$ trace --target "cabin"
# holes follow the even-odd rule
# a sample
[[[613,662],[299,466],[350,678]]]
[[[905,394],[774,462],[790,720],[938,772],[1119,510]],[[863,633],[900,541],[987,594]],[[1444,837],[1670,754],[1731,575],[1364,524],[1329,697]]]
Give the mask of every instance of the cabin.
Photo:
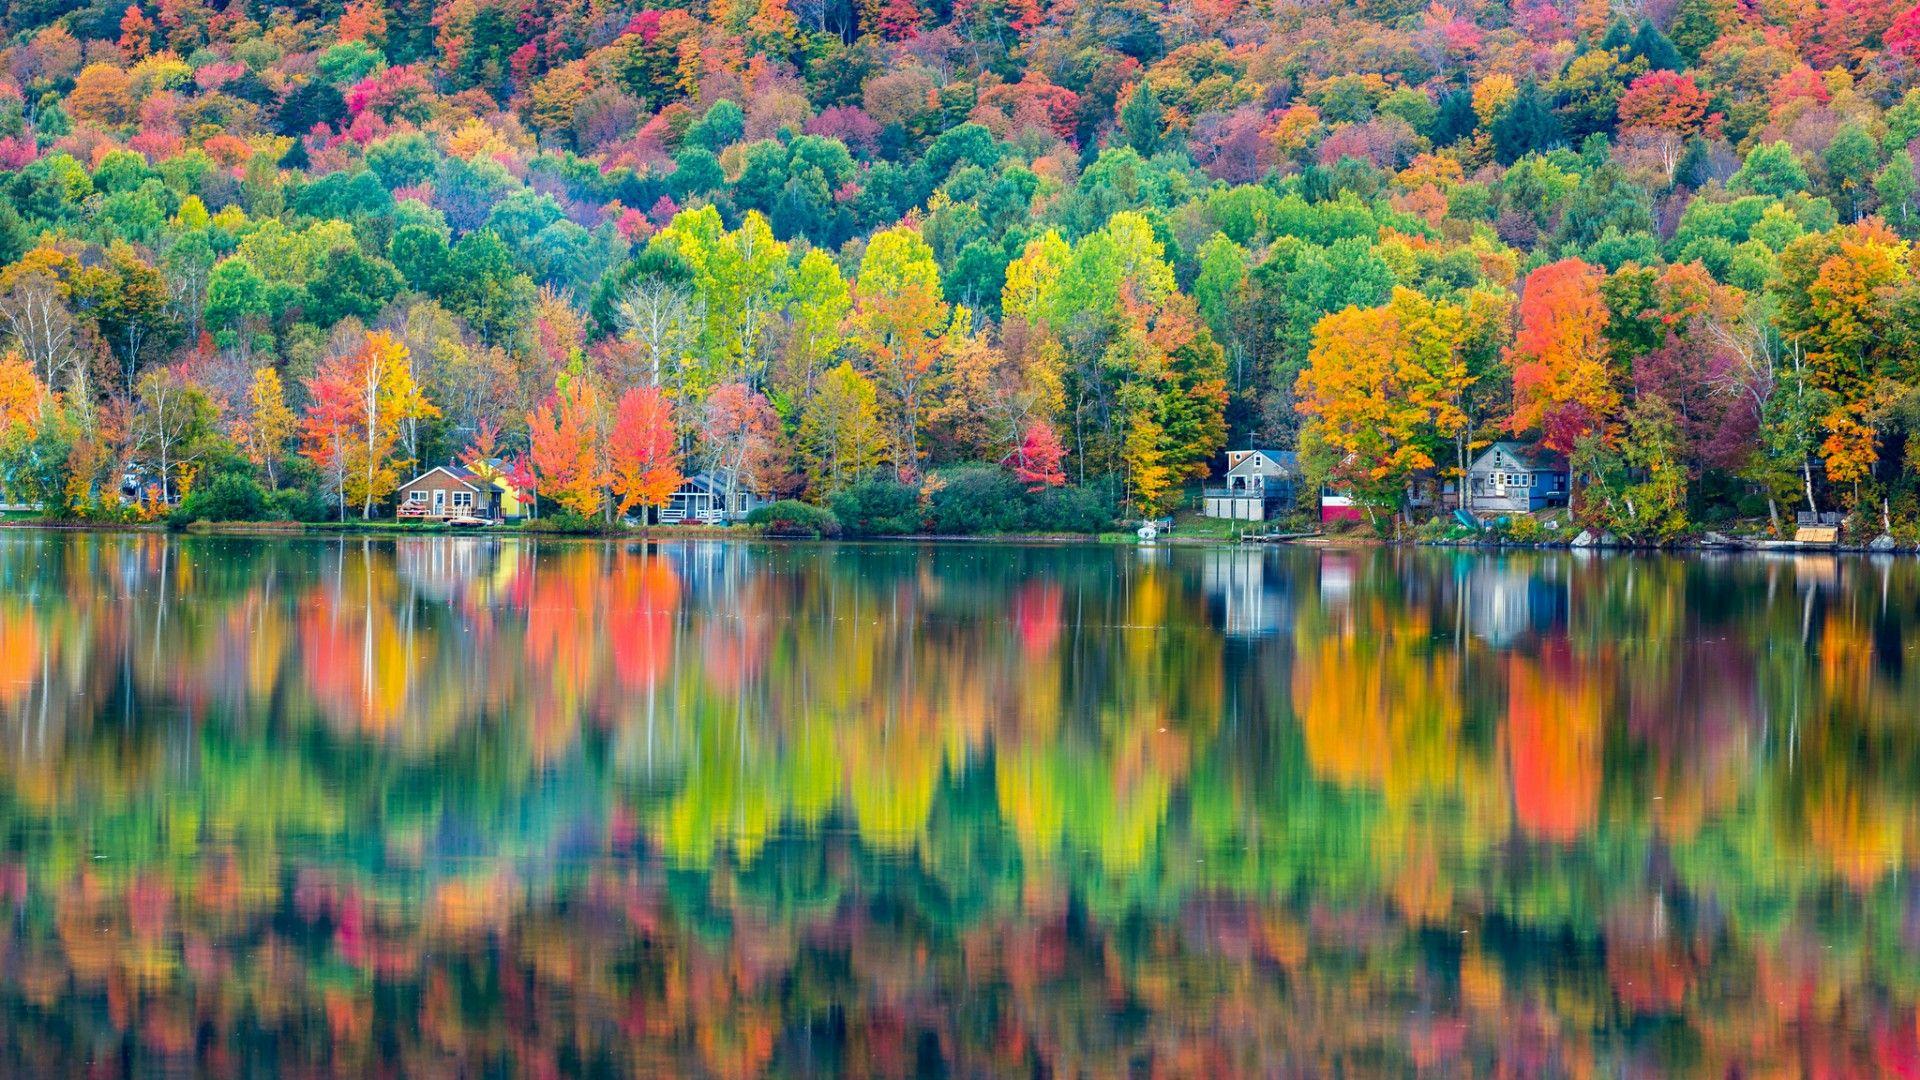
[[[462,466],[450,465],[432,468],[401,485],[395,493],[396,517],[401,520],[444,521],[458,519],[501,521],[506,518],[501,489],[508,486],[503,478],[488,479]]]
[[[1490,445],[1468,469],[1466,511],[1475,514],[1531,513],[1557,506],[1567,506],[1570,494],[1570,473],[1567,460],[1563,455],[1538,445],[1513,441],[1501,441]]]
[[[1203,510],[1205,516],[1232,520],[1265,521],[1284,513],[1295,501],[1300,468],[1295,452],[1256,448],[1226,452],[1227,468],[1220,485],[1205,487]]]
[[[732,493],[728,492],[728,474],[726,470],[715,470],[688,476],[672,495],[667,505],[659,510],[659,521],[665,525],[690,521],[707,524],[718,524],[742,521],[755,509],[769,504],[773,501],[766,493],[752,490],[743,482],[734,483]]]

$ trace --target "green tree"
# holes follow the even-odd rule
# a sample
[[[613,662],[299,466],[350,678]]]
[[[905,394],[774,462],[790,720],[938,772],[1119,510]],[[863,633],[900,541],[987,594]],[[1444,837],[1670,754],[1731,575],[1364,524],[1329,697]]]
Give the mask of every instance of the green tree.
[[[1150,157],[1158,150],[1164,124],[1164,110],[1149,80],[1142,78],[1136,83],[1132,93],[1126,99],[1118,117],[1125,143],[1143,158]]]
[[[1843,221],[1852,222],[1867,212],[1871,204],[1875,172],[1881,167],[1881,160],[1877,143],[1864,124],[1858,121],[1849,121],[1841,126],[1823,154],[1829,185]]]
[[[508,247],[491,231],[484,230],[464,236],[451,250],[440,296],[448,309],[465,319],[486,344],[508,341],[523,329],[525,318],[532,307],[536,291],[529,276],[519,270]]]
[[[126,242],[116,242],[108,250],[107,269],[95,311],[100,330],[120,359],[127,393],[132,394],[140,357],[147,345],[157,337],[163,339],[170,336],[175,327],[171,311],[171,295],[164,275],[144,260]]]
[[[348,317],[370,322],[399,292],[403,284],[400,273],[387,260],[370,258],[355,248],[337,248],[328,254],[317,277],[307,285],[303,309],[306,320],[322,327],[328,327]]]
[[[1783,140],[1754,146],[1748,153],[1741,167],[1728,179],[1729,191],[1752,193],[1782,198],[1807,190],[1808,177],[1789,144]]]
[[[1916,206],[1916,194],[1920,189],[1916,182],[1913,159],[1909,151],[1903,148],[1894,153],[1886,165],[1874,178],[1874,189],[1879,201],[1882,215],[1895,230],[1908,239],[1913,239],[1920,230],[1920,206]]]
[[[1580,512],[1583,518],[1619,536],[1665,543],[1686,531],[1687,470],[1681,460],[1681,442],[1672,409],[1659,395],[1644,395],[1627,412],[1627,434],[1615,449],[1598,433],[1584,434],[1576,443],[1571,467],[1589,481],[1581,490]]]
[[[1496,157],[1504,164],[1511,164],[1527,153],[1547,151],[1564,143],[1565,131],[1545,91],[1532,79],[1522,84],[1514,97],[1493,122],[1490,129]]]

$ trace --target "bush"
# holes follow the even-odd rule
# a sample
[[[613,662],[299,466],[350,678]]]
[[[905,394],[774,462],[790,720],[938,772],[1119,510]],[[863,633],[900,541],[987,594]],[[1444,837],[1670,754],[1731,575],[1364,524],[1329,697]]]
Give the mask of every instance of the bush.
[[[239,472],[224,472],[214,477],[210,482],[195,489],[174,509],[169,518],[171,524],[178,526],[197,521],[260,521],[270,518],[268,494],[251,477]]]
[[[1005,470],[993,466],[969,465],[944,471],[938,475],[938,485],[930,496],[928,517],[932,531],[941,534],[956,535],[1018,531],[1027,527],[1026,498],[1020,484]]]
[[[834,495],[830,501],[832,511],[846,534],[854,536],[905,535],[921,531],[921,515],[917,488],[890,479],[876,478],[859,482]]]
[[[763,526],[766,535],[778,537],[805,537],[816,538],[836,536],[840,531],[840,524],[831,511],[795,500],[783,500],[752,510],[746,519],[748,524]]]
[[[30,432],[25,427],[15,426],[0,445],[0,466],[8,475],[8,496],[13,501],[40,505],[42,516],[56,520],[77,517],[79,508],[74,506],[69,496],[71,444],[57,433],[52,424],[43,424],[38,432]]]
[[[1530,514],[1518,513],[1504,519],[1501,531],[1505,539],[1511,542],[1527,544],[1540,542],[1546,538],[1546,531],[1541,522]]]
[[[525,532],[558,535],[600,535],[616,532],[616,528],[597,518],[590,518],[566,511],[561,511],[546,517],[528,520],[522,525]]]
[[[1075,485],[1042,489],[1028,497],[1028,528],[1043,532],[1097,533],[1111,529],[1118,516],[1118,506],[1109,485]]]
[[[272,492],[268,497],[271,516],[278,519],[306,523],[325,521],[328,516],[328,507],[324,499],[314,492],[305,488],[290,488]]]
[[[1414,540],[1429,542],[1474,540],[1480,538],[1480,530],[1463,524],[1457,519],[1449,515],[1440,515],[1431,517],[1419,523],[1413,532]]]

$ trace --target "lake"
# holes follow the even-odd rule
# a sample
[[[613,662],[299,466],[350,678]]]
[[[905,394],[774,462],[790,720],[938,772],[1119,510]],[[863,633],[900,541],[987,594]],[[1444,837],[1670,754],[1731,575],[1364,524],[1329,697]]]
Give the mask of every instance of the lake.
[[[1695,558],[1405,550],[521,542],[488,538],[258,540],[0,531],[0,1074],[119,1075],[1128,1075],[1889,1073],[1920,1066],[1920,561],[1858,558]]]

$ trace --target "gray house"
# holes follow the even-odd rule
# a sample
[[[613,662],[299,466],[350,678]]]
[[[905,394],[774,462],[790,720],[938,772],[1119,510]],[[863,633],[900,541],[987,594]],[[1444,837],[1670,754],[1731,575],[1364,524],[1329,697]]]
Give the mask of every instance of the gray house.
[[[1220,485],[1204,488],[1204,514],[1209,517],[1250,521],[1263,521],[1282,513],[1295,500],[1300,472],[1298,457],[1295,452],[1266,449],[1227,451],[1227,470]]]
[[[705,524],[731,523],[745,519],[750,512],[773,501],[766,494],[748,489],[744,483],[737,483],[729,493],[727,470],[721,469],[688,476],[659,514],[661,524],[675,524],[688,521]]]
[[[1466,509],[1474,514],[1533,512],[1569,503],[1570,475],[1567,460],[1563,455],[1535,444],[1501,440],[1491,445],[1472,463],[1468,471]]]

